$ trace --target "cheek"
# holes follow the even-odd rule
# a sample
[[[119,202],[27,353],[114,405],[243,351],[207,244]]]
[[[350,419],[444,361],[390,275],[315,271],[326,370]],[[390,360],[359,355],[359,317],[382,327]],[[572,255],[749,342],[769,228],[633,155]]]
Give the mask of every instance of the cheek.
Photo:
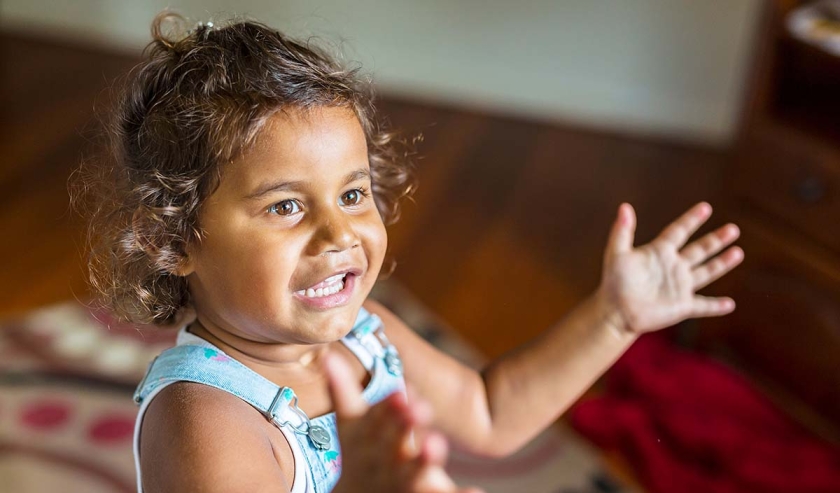
[[[386,228],[382,222],[377,216],[376,220],[371,222],[367,227],[365,231],[365,235],[371,262],[376,264],[377,269],[380,267],[387,248],[388,241]]]
[[[234,259],[235,263],[247,266],[248,273],[253,279],[262,282],[278,283],[285,287],[288,283],[300,261],[301,253],[306,247],[305,238],[288,237],[280,238],[266,238],[256,241],[245,242],[241,250],[242,254],[238,260]]]
[[[238,231],[225,234],[223,241],[215,242],[207,247],[203,270],[215,278],[216,282],[224,283],[240,292],[252,292],[266,289],[272,284],[286,285],[299,256],[300,246],[294,238],[273,238],[268,235],[248,234]]]

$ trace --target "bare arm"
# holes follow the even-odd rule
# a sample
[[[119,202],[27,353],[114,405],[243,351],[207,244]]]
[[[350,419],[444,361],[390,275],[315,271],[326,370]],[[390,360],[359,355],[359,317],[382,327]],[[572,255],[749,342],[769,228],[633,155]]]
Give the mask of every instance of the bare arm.
[[[458,446],[478,454],[492,456],[508,455],[529,441],[567,409],[635,340],[634,336],[616,331],[607,321],[596,296],[586,301],[541,337],[493,362],[480,373],[461,364],[431,347],[414,334],[395,316],[381,307],[372,304],[368,307],[384,319],[389,337],[399,349],[405,364],[407,381],[411,389],[430,402],[435,410],[435,424]]]
[[[599,290],[537,339],[492,363],[480,374],[463,366],[426,344],[393,315],[374,305],[371,310],[380,314],[385,321],[389,336],[399,348],[405,362],[407,382],[435,408],[436,424],[458,445],[474,452],[494,456],[507,455],[526,443],[567,409],[642,333],[663,328],[690,317],[723,315],[735,308],[729,298],[710,299],[695,295],[695,291],[720,277],[740,263],[744,253],[735,247],[709,260],[738,237],[737,227],[726,226],[683,248],[687,239],[708,217],[711,211],[707,204],[699,204],[673,223],[653,243],[633,249],[635,217],[629,205],[621,208],[606,250],[603,280]]]

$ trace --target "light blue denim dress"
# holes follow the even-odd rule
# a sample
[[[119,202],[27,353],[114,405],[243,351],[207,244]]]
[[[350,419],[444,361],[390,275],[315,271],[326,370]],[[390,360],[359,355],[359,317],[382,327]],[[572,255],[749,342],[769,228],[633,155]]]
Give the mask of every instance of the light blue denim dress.
[[[138,493],[142,493],[139,454],[139,436],[143,417],[150,402],[166,386],[179,381],[187,381],[209,385],[231,393],[244,400],[261,412],[281,430],[290,445],[295,458],[295,474],[292,493],[325,493],[331,491],[340,476],[341,466],[341,454],[337,435],[335,414],[331,413],[311,419],[297,406],[297,398],[293,389],[276,385],[227,355],[209,342],[181,329],[176,346],[163,352],[151,363],[148,371],[135,392],[134,399],[140,406],[134,432],[134,453],[137,476]],[[401,362],[394,346],[389,343],[382,330],[382,321],[362,308],[351,331],[342,341],[372,375],[362,394],[369,404],[377,403],[395,391],[405,391]]]

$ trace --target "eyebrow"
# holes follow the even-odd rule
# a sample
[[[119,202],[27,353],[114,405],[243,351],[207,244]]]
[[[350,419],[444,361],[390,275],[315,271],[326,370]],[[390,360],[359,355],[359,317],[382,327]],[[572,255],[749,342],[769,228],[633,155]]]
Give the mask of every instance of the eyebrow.
[[[293,190],[298,190],[303,187],[305,181],[279,181],[277,182],[271,182],[262,184],[253,192],[245,197],[246,200],[255,200],[263,197],[271,193]],[[342,187],[348,184],[359,180],[366,179],[370,180],[371,176],[370,171],[366,168],[360,168],[349,173],[345,178]]]

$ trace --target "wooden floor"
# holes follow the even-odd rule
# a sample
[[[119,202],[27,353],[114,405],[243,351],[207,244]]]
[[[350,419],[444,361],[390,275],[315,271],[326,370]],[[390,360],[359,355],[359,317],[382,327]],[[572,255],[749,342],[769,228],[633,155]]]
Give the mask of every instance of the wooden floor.
[[[394,127],[424,135],[418,164],[420,183],[415,202],[406,204],[403,219],[390,230],[390,250],[399,263],[394,276],[490,357],[497,355],[535,336],[595,288],[598,283],[602,250],[618,204],[625,200],[635,205],[639,216],[638,241],[648,240],[673,217],[698,200],[715,200],[727,152],[540,123],[388,98],[379,105]],[[81,247],[81,220],[69,211],[66,181],[95,132],[94,107],[106,104],[104,88],[136,62],[136,57],[0,34],[0,160],[0,256],[0,316],[68,298],[86,296]]]
[[[496,356],[532,338],[596,288],[599,279],[602,250],[619,202],[630,201],[639,215],[638,241],[648,241],[671,219],[700,199],[714,201],[728,157],[726,152],[498,116],[386,98],[379,106],[395,128],[424,136],[418,166],[420,186],[413,203],[406,204],[402,220],[390,229],[390,249],[398,264],[394,277],[488,356]],[[67,179],[95,134],[94,108],[108,104],[104,89],[137,61],[136,57],[6,34],[0,34],[0,256],[0,316],[7,316],[52,302],[87,297],[82,251],[82,222],[68,207]]]

